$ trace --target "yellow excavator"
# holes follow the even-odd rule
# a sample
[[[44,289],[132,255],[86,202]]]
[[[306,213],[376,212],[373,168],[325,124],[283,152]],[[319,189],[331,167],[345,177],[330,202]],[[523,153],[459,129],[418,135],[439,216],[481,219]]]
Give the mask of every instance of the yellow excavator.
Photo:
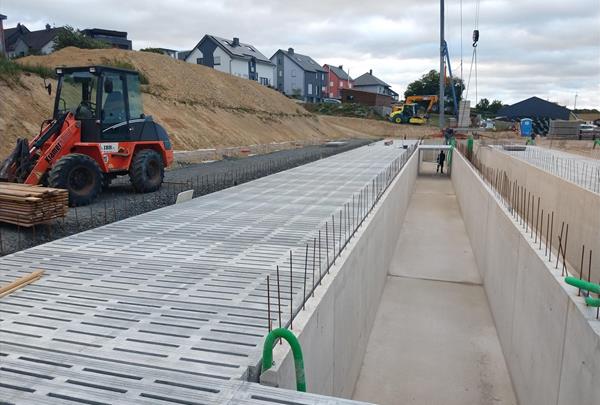
[[[407,123],[417,125],[424,125],[427,121],[426,115],[435,110],[438,102],[438,95],[421,95],[419,96],[409,96],[403,103],[397,104],[392,106],[392,111],[388,117],[390,121],[400,124],[403,123]],[[424,115],[419,115],[419,109],[423,106],[424,102],[428,102]]]

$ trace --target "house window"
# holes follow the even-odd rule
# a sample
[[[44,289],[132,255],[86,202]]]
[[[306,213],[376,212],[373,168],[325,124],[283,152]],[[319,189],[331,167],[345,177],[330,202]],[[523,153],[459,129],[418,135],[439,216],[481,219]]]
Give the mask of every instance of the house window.
[[[219,56],[215,56],[214,59],[214,65],[221,65],[221,57]]]
[[[329,93],[329,98],[333,98],[334,96],[332,92]]]
[[[322,73],[322,78],[323,82],[325,79],[325,75],[326,74]]]
[[[259,82],[260,80],[260,84],[267,86],[269,85],[269,79],[264,77],[260,77]]]
[[[345,87],[342,85],[344,84],[343,81],[340,81],[339,83],[339,87],[341,88]]]
[[[291,74],[292,77],[296,77],[296,70],[294,69],[292,69]]]
[[[283,72],[284,71],[280,70],[277,72],[279,73],[279,77],[282,77],[283,76]]]
[[[255,71],[255,67],[252,65],[250,65],[250,72],[254,72]]]
[[[308,94],[311,95],[312,95],[312,89],[313,91],[312,83],[309,83],[308,86]]]
[[[330,81],[329,84],[330,87],[333,87],[334,86],[334,82],[332,81]]]
[[[197,64],[203,64],[203,58],[197,58],[196,61]]]

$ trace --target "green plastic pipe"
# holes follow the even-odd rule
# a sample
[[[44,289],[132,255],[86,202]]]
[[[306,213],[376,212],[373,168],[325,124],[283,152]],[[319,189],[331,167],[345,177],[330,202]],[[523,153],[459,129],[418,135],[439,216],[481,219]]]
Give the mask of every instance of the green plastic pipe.
[[[286,340],[290,346],[293,354],[295,369],[297,391],[306,392],[306,388],[304,366],[303,357],[301,347],[297,339],[290,330],[282,328],[278,328],[271,331],[266,337],[263,348],[262,365],[262,372],[264,372],[271,368],[273,361],[273,348],[277,338],[282,338]]]
[[[580,289],[589,291],[598,294],[600,294],[600,285],[595,283],[588,282],[574,277],[565,277],[565,282],[571,285]]]
[[[450,142],[451,148],[448,155],[448,165],[449,167],[452,163],[452,161],[453,151],[456,146],[456,140],[455,138],[451,138]]]
[[[600,307],[600,298],[598,298],[586,297],[585,300],[586,304],[591,307]]]

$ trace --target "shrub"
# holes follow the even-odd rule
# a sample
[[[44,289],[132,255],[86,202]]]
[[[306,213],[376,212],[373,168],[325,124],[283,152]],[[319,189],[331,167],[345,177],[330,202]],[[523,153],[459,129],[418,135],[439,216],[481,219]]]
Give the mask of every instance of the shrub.
[[[103,41],[97,40],[84,35],[81,31],[70,26],[65,26],[63,30],[61,30],[57,36],[54,49],[57,50],[71,46],[84,49],[99,49],[110,48],[109,44]]]
[[[147,48],[143,48],[139,50],[142,52],[147,52],[152,53],[163,54],[163,52],[162,50],[158,48],[149,47]]]

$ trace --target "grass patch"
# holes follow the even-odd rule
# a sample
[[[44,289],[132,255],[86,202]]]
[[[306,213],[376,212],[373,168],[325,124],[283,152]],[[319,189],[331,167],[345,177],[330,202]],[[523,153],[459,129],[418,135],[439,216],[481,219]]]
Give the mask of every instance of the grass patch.
[[[136,71],[139,75],[140,84],[144,85],[148,85],[149,81],[146,75],[135,67],[132,63],[125,61],[113,59],[112,60],[104,59],[103,64],[117,68],[125,69],[130,70]]]
[[[20,69],[25,72],[27,72],[38,75],[42,78],[47,79],[51,78],[56,80],[56,73],[54,69],[38,64],[39,65],[19,65]]]
[[[306,110],[316,114],[362,118],[381,120],[385,120],[386,118],[381,116],[371,107],[370,107],[355,103],[344,103],[340,104],[326,103],[317,103],[313,104],[307,102],[304,106]]]
[[[4,57],[0,57],[0,80],[1,80],[8,84],[14,83],[21,84],[20,80],[21,68],[18,64]]]
[[[8,84],[18,84],[22,86],[23,84],[19,76],[24,72],[25,72],[37,75],[45,79],[51,78],[55,79],[56,75],[54,70],[45,66],[39,65],[21,65],[14,61],[0,56],[0,80],[1,80]]]

